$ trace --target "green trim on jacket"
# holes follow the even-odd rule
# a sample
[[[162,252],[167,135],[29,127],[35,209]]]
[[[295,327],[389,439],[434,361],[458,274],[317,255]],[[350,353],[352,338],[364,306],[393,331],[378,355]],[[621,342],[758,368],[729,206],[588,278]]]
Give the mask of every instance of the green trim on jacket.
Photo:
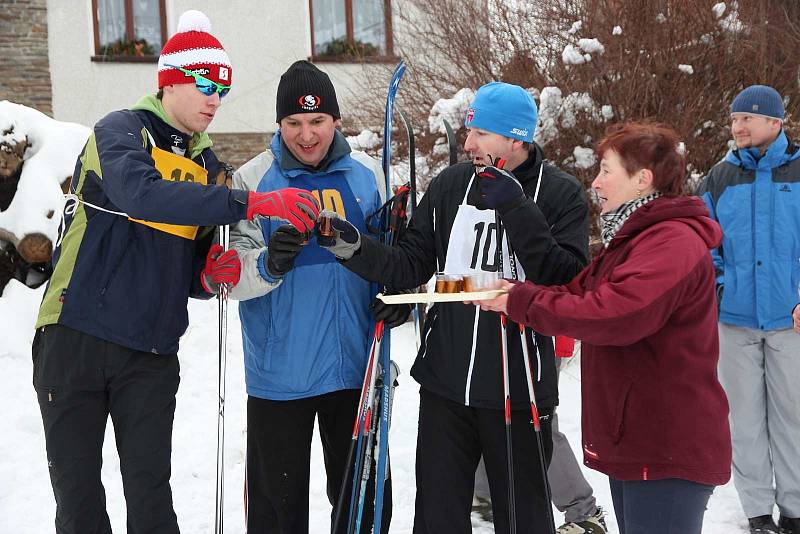
[[[87,217],[84,205],[81,200],[78,205],[72,222],[61,244],[58,263],[54,271],[41,305],[35,329],[50,324],[58,323],[63,306],[62,294],[70,283],[87,226]],[[94,171],[102,180],[102,173],[94,132],[89,138],[83,152],[80,157],[81,171],[75,192],[80,198],[87,172]]]

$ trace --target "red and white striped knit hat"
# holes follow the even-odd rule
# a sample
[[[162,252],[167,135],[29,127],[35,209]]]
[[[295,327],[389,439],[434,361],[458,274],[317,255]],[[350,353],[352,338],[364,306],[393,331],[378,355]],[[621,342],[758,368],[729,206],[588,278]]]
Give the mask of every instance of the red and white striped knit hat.
[[[165,44],[159,57],[158,66],[158,86],[160,90],[164,85],[194,83],[194,79],[177,69],[166,65],[178,66],[194,72],[223,85],[231,85],[232,77],[232,69],[229,57],[218,40],[210,34],[211,28],[210,19],[203,13],[196,10],[190,10],[185,12],[180,16],[176,33]]]

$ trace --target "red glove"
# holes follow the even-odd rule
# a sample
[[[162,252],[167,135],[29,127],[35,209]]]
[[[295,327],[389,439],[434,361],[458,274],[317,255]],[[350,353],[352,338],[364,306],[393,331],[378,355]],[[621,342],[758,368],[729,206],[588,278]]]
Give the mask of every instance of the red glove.
[[[236,250],[232,249],[225,251],[222,246],[218,244],[213,244],[208,253],[205,266],[200,275],[201,282],[204,289],[210,293],[218,293],[220,284],[227,284],[231,287],[236,285],[240,279],[241,269],[241,264]]]
[[[565,358],[573,356],[575,341],[573,338],[564,336],[557,335],[555,338],[555,353],[557,357]]]
[[[319,204],[309,191],[296,188],[286,188],[271,192],[250,192],[248,196],[247,217],[250,221],[256,216],[274,217],[288,221],[302,233],[309,232],[314,229],[316,219],[320,210]]]

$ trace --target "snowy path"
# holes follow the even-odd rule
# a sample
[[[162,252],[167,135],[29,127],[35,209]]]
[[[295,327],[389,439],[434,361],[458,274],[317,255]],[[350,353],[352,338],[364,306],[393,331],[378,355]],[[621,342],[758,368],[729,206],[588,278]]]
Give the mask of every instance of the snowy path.
[[[0,300],[0,399],[4,408],[0,428],[0,533],[33,534],[52,532],[55,506],[48,478],[41,421],[31,381],[31,363],[29,346],[33,321],[41,294],[12,284]],[[212,533],[214,529],[217,387],[216,302],[193,302],[189,303],[191,326],[182,341],[181,358],[182,381],[178,395],[174,440],[172,483],[176,510],[182,531],[186,533]],[[408,374],[414,355],[413,328],[408,324],[395,331],[393,358],[399,363],[402,373],[396,395],[391,441],[394,484],[394,507],[391,533],[411,534],[414,506],[414,459],[418,402],[418,386]],[[244,532],[242,497],[244,470],[245,418],[245,398],[238,315],[233,304],[229,318],[229,345],[226,414],[226,477],[225,526],[228,533]],[[703,531],[708,534],[746,532],[745,523],[734,488],[730,483],[716,491],[711,500]],[[571,361],[562,371],[560,422],[577,453],[579,444],[580,375],[578,361]],[[111,425],[109,423],[104,454],[103,481],[106,487],[108,508],[114,532],[125,532],[125,509]],[[319,441],[315,439],[313,447],[311,491],[311,533],[328,532],[330,510],[325,493],[325,478]],[[597,472],[586,470],[587,478],[595,489],[598,503],[610,510],[611,501],[606,478]],[[493,532],[492,527],[475,519],[473,532],[483,534]],[[611,532],[616,532],[615,520],[610,516]]]

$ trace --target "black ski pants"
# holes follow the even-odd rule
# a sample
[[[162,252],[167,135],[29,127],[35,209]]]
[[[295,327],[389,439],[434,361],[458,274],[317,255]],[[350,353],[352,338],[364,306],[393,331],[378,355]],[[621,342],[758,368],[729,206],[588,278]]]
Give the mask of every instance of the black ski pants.
[[[105,492],[101,480],[102,450],[107,420],[110,414],[113,424],[127,508],[127,533],[132,534],[173,534],[179,532],[169,483],[171,471],[171,444],[175,399],[179,381],[179,363],[176,355],[158,355],[132,350],[59,325],[49,325],[38,329],[33,342],[33,380],[43,420],[50,477],[56,503],[56,534],[106,534],[112,532],[105,504]]]
[[[416,463],[417,489],[413,533],[418,534],[467,534],[472,532],[471,509],[476,468],[482,454],[485,462],[492,503],[495,533],[502,534],[510,533],[508,517],[508,485],[505,427],[503,410],[467,407],[421,388]],[[546,509],[551,506],[546,491],[546,480],[539,460],[538,447],[529,410],[513,410],[512,418],[513,465],[517,534],[552,534]],[[552,409],[542,409],[540,416],[545,461],[548,465],[553,451],[550,422]]]
[[[323,395],[290,401],[273,401],[249,396],[247,406],[247,444],[246,509],[248,534],[307,534],[309,530],[309,495],[310,455],[315,417],[318,421],[327,478],[327,496],[332,507],[331,522],[334,515],[344,473],[349,473],[345,497],[344,525],[336,534],[346,532],[347,507],[352,488],[352,470],[346,464],[361,390],[342,390]],[[371,532],[373,516],[375,462],[367,489],[361,532],[365,534]],[[390,478],[385,485],[381,532],[388,533],[392,506]]]

